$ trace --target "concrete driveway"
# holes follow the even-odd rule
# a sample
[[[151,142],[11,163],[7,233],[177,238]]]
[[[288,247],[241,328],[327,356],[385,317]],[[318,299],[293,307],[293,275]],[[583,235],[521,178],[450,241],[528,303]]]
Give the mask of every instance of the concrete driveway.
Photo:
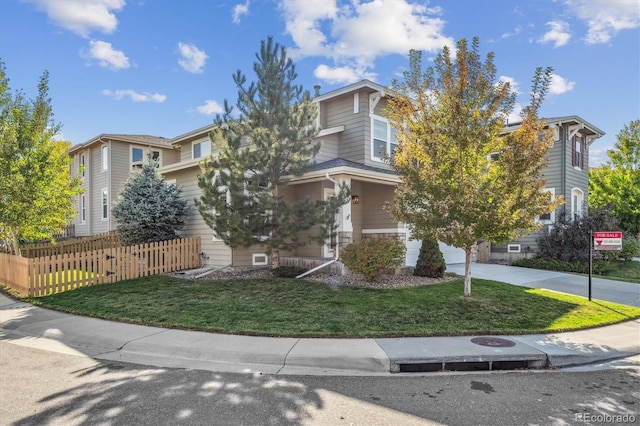
[[[588,277],[579,275],[511,266],[493,264],[471,263],[471,273],[473,278],[499,281],[515,285],[533,288],[542,288],[584,297],[588,297]],[[592,299],[596,299],[640,307],[640,284],[630,283],[592,277]],[[464,276],[464,264],[448,264],[446,271]]]

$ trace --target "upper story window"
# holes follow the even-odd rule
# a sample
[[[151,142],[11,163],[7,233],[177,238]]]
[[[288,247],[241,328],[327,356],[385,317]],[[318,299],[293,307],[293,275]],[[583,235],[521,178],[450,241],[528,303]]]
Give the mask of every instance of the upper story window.
[[[381,117],[373,116],[372,119],[372,158],[376,160],[381,161],[388,157],[393,158],[394,152],[398,145],[396,137],[396,130],[391,126],[389,124],[387,120]]]
[[[141,169],[143,165],[144,155],[144,148],[132,147],[131,150],[131,168],[132,170]]]
[[[108,145],[102,145],[101,150],[101,162],[102,170],[105,171],[108,169],[108,162],[109,164],[108,155]]]
[[[208,157],[211,153],[211,142],[208,140],[196,143],[193,144],[193,159],[204,157]]]
[[[130,159],[131,167],[131,171],[141,169],[148,156],[159,165],[161,161],[161,151],[148,148],[136,147],[131,147]]]
[[[579,134],[575,134],[572,139],[572,164],[575,168],[582,169],[584,168],[584,154],[585,148],[584,137]]]
[[[85,177],[86,167],[86,159],[85,154],[84,152],[80,154],[79,164],[80,170],[79,169],[80,175],[83,179]]]

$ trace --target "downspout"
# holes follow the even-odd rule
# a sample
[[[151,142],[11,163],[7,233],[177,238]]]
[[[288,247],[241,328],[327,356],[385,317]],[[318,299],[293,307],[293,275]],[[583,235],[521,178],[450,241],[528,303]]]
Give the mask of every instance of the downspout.
[[[339,232],[336,235],[336,244],[334,252],[334,258],[311,269],[295,277],[297,279],[302,278],[312,273],[325,267],[338,261],[339,255]],[[326,178],[337,186],[339,186],[338,182],[330,176],[328,172],[326,172]]]

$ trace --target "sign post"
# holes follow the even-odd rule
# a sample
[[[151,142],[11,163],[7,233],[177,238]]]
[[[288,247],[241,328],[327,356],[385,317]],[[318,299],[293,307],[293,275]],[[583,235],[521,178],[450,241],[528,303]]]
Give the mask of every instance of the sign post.
[[[596,232],[590,231],[589,246],[589,267],[588,290],[589,301],[591,301],[592,289],[593,254],[593,249],[600,251],[622,250],[622,232],[617,231],[613,232]]]

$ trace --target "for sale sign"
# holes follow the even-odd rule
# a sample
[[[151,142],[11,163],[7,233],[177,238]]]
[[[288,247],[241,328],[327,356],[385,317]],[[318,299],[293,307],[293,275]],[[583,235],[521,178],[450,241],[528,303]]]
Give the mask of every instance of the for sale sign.
[[[594,244],[594,250],[622,250],[622,232],[593,232]]]

